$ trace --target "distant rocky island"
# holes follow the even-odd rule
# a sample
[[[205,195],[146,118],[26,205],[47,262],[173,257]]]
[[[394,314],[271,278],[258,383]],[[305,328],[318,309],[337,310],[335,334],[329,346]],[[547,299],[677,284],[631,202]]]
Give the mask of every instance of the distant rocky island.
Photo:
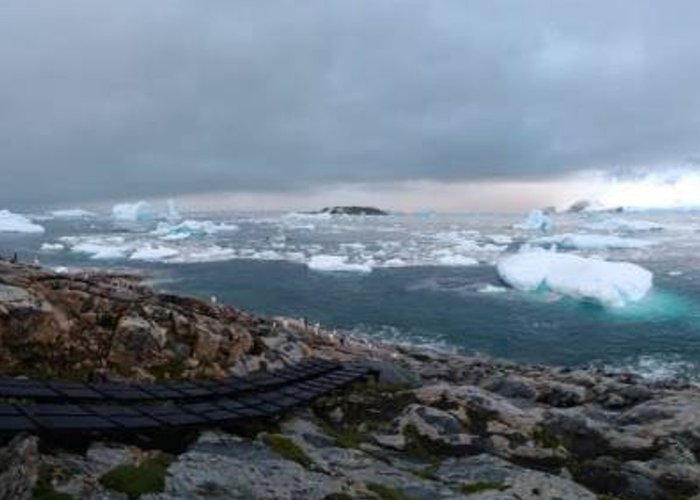
[[[598,370],[535,366],[375,342],[327,330],[301,319],[259,317],[219,304],[161,293],[143,284],[139,275],[83,271],[57,273],[43,268],[0,260],[0,375],[49,379],[137,381],[217,379],[229,375],[275,370],[311,358],[365,363],[380,372],[379,380],[359,383],[276,419],[252,422],[250,426],[179,433],[167,453],[150,443],[121,442],[118,436],[92,436],[85,447],[61,447],[26,434],[6,437],[0,452],[0,498],[47,499],[94,498],[168,500],[191,498],[302,499],[318,500],[383,499],[663,499],[697,498],[700,493],[700,388],[687,381],[650,382],[635,375]]]
[[[327,207],[315,213],[319,214],[342,215],[365,216],[384,216],[389,215],[387,212],[375,207],[357,206],[334,206],[332,207]]]

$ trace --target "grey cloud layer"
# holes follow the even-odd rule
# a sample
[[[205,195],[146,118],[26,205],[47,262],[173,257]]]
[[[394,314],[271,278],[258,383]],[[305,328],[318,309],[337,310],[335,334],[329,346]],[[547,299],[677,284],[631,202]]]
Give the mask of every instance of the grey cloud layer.
[[[9,0],[0,6],[0,205],[226,190],[292,190],[334,182],[549,177],[580,169],[680,161],[698,155],[700,131],[700,31],[696,28],[700,5],[693,1],[448,1],[187,1]]]

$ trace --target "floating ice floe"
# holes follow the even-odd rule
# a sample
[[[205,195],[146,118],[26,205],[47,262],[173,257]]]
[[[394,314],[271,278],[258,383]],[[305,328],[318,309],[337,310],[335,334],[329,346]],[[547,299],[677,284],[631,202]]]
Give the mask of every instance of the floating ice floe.
[[[220,223],[216,223],[208,220],[202,221],[188,219],[178,223],[160,222],[156,228],[151,234],[165,240],[177,240],[184,239],[195,236],[211,235],[220,232],[233,231],[238,230],[238,226],[229,224]]]
[[[127,258],[129,248],[123,245],[124,239],[117,237],[113,238],[107,239],[101,242],[91,241],[82,241],[71,246],[71,252],[80,253],[89,255],[91,259],[98,260],[115,260]]]
[[[553,220],[550,216],[545,214],[542,210],[534,209],[528,215],[525,220],[521,223],[514,225],[516,229],[535,231],[548,232],[552,230],[554,226]]]
[[[43,243],[40,248],[41,251],[47,252],[51,252],[60,251],[65,249],[65,246],[61,243]]]
[[[494,234],[492,235],[487,235],[488,240],[497,245],[508,245],[514,242],[511,236],[503,234]]]
[[[508,291],[508,289],[504,287],[490,284],[485,284],[476,290],[478,293],[487,294],[495,294],[504,293]]]
[[[366,273],[372,271],[372,266],[367,263],[352,263],[347,261],[345,257],[329,255],[315,255],[308,260],[307,265],[310,269],[317,271],[332,272],[362,272]]]
[[[112,216],[115,220],[125,222],[136,222],[153,220],[157,218],[157,213],[154,209],[151,204],[145,201],[141,201],[134,203],[124,203],[114,205],[112,209]]]
[[[581,233],[565,233],[565,234],[536,238],[529,241],[530,244],[539,246],[554,245],[560,248],[565,249],[593,250],[610,249],[633,249],[649,247],[655,244],[655,242],[643,239],[629,238],[611,235],[601,235]]]
[[[282,219],[290,219],[318,221],[329,220],[333,219],[333,215],[327,212],[289,212],[289,213],[282,215]]]
[[[157,246],[147,245],[138,249],[131,254],[129,258],[132,260],[153,261],[152,262],[167,260],[178,256],[180,252],[174,248],[163,246]]]
[[[617,217],[613,217],[585,224],[585,228],[592,230],[615,232],[638,232],[659,231],[663,229],[662,225],[655,222],[643,220],[630,220]]]
[[[34,223],[28,218],[22,215],[11,212],[7,210],[0,210],[0,232],[34,233],[42,233],[46,230],[42,226]]]
[[[607,307],[622,307],[629,303],[642,300],[652,287],[653,273],[640,266],[626,262],[611,262],[566,254],[539,250],[522,252],[504,257],[498,262],[497,271],[502,280],[513,288],[523,291],[533,291],[546,290],[576,299],[594,302]]]
[[[444,266],[474,266],[479,264],[478,260],[472,257],[467,256],[444,251],[436,253],[435,258],[434,264]]]
[[[62,210],[55,210],[48,213],[55,218],[85,218],[97,216],[92,212],[86,210],[80,209],[64,209]]]

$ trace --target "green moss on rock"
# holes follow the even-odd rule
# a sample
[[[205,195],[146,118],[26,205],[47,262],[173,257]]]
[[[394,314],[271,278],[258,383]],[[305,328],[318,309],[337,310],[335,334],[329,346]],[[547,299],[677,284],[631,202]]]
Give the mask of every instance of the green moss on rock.
[[[396,488],[376,483],[367,483],[367,489],[373,493],[381,500],[404,500],[407,498]]]
[[[286,459],[294,461],[306,468],[308,468],[314,465],[314,461],[308,456],[304,450],[300,447],[290,438],[277,434],[268,434],[263,437],[263,442],[274,451]]]
[[[150,493],[158,493],[164,491],[167,470],[174,457],[164,453],[144,461],[139,466],[129,465],[119,466],[103,475],[99,481],[105,488],[126,494],[130,500],[138,499],[142,495]]]
[[[498,482],[482,481],[478,482],[463,484],[460,488],[461,492],[468,495],[473,494],[480,493],[486,491],[503,491],[509,488],[505,484]]]
[[[73,500],[73,496],[68,494],[57,492],[53,487],[49,479],[44,477],[40,477],[37,482],[32,492],[31,500]]]

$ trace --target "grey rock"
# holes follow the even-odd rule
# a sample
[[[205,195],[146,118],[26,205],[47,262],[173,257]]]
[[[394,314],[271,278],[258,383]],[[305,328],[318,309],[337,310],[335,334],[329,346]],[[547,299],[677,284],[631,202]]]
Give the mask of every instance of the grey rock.
[[[39,459],[37,438],[33,436],[19,435],[11,440],[9,444],[0,450],[0,499],[16,499],[21,500],[31,498],[32,491],[37,479]]]
[[[485,386],[485,388],[500,395],[508,398],[521,399],[527,401],[534,401],[538,396],[538,391],[535,385],[531,380],[521,376],[510,374],[505,377],[500,377],[488,382]]]
[[[537,401],[554,407],[565,408],[582,405],[586,400],[586,389],[580,386],[553,381],[546,381],[538,384],[537,389],[538,394]]]
[[[492,485],[492,488],[470,496],[468,498],[483,499],[524,499],[529,498],[552,499],[569,499],[594,500],[597,496],[585,488],[568,479],[538,471],[523,468],[491,455],[482,454],[466,458],[455,458],[446,460],[436,472],[436,477],[445,482],[462,485]]]
[[[295,462],[284,459],[260,443],[222,434],[206,433],[200,439],[190,450],[182,455],[170,466],[164,494],[149,496],[153,499],[210,499],[214,498],[227,499],[321,499],[330,494],[347,490],[350,486],[346,480],[321,473],[308,470]]]
[[[405,369],[398,365],[390,362],[378,360],[365,360],[361,364],[379,372],[378,382],[382,384],[393,386],[397,386],[413,388],[419,387],[422,383],[420,376],[415,373]]]

